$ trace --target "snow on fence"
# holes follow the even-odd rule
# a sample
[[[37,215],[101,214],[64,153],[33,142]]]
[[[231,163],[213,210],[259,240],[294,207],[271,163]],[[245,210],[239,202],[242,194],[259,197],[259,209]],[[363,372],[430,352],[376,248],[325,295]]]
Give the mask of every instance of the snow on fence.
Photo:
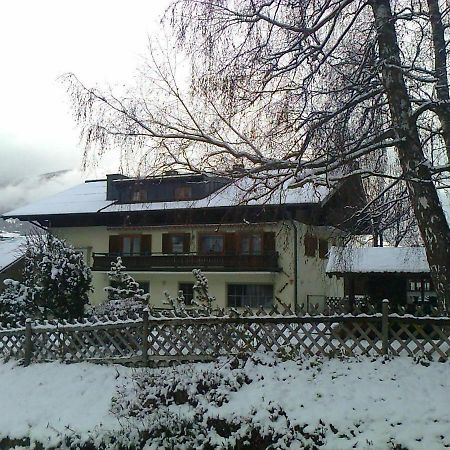
[[[74,362],[82,361],[128,363],[139,365],[153,365],[170,362],[211,360],[220,356],[232,356],[240,353],[263,351],[286,352],[309,355],[381,355],[385,354],[414,356],[423,354],[433,359],[447,359],[450,355],[450,317],[418,317],[407,315],[389,314],[386,300],[381,313],[373,314],[295,315],[286,307],[283,314],[260,310],[256,313],[249,310],[239,313],[234,311],[206,317],[187,312],[180,315],[170,312],[144,311],[142,317],[124,320],[103,318],[96,318],[70,323],[66,321],[37,323],[27,321],[24,327],[13,329],[0,329],[0,357],[22,359],[24,363],[59,360]]]

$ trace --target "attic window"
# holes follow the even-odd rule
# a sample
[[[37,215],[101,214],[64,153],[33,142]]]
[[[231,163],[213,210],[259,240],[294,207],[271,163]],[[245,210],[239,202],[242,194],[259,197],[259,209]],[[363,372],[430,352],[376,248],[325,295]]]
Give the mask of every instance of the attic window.
[[[146,190],[142,188],[138,188],[132,192],[132,196],[131,200],[134,202],[145,202],[147,199],[147,194]]]
[[[174,199],[177,201],[190,200],[192,197],[191,187],[189,186],[179,186],[181,187],[176,187],[174,193]]]

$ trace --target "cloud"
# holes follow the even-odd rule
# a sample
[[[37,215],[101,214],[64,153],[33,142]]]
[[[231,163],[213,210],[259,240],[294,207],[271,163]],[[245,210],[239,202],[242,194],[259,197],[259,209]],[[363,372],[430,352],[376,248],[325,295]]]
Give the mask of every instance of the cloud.
[[[56,172],[39,175],[30,176],[23,179],[0,187],[0,213],[4,213],[10,210],[23,205],[54,194],[84,181],[85,175],[77,170],[65,170]]]

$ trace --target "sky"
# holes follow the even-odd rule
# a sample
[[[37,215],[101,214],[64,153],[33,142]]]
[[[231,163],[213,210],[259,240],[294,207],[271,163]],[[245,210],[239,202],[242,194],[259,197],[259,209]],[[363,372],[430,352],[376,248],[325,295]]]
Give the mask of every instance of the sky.
[[[146,56],[148,37],[158,34],[160,18],[169,4],[169,0],[130,0],[126,2],[115,0],[23,0],[11,2],[0,2],[0,56],[1,60],[0,87],[0,213],[73,185],[87,178],[101,178],[107,173],[117,170],[118,162],[114,156],[100,162],[98,167],[89,169],[87,173],[81,173],[82,150],[66,92],[58,78],[65,73],[74,72],[86,85],[103,87],[124,85],[132,80],[136,70]],[[58,171],[65,171],[61,176],[48,178],[40,175]]]

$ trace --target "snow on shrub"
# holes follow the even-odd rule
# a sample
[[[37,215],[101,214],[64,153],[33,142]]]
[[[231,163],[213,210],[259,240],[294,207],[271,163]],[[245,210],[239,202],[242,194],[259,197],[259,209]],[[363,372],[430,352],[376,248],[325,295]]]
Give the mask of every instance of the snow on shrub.
[[[132,379],[122,385],[113,401],[112,411],[123,425],[122,431],[114,434],[120,444],[148,449],[252,450],[256,449],[327,450],[361,449],[408,450],[428,448],[443,448],[449,444],[448,425],[450,421],[445,394],[450,386],[448,380],[448,363],[432,363],[428,368],[417,364],[408,358],[397,358],[393,360],[382,358],[336,358],[330,359],[311,357],[285,361],[287,355],[256,354],[244,356],[201,364],[189,364],[165,368],[140,370],[135,372]],[[425,378],[431,383],[426,391],[420,390]],[[414,408],[417,402],[422,408]],[[410,393],[416,392],[419,399]]]
[[[116,261],[111,261],[111,268],[107,274],[111,285],[104,288],[108,296],[108,300],[102,304],[86,308],[87,315],[98,316],[103,315],[125,317],[135,313],[140,314],[144,308],[148,306],[150,295],[145,293],[144,290],[139,287],[139,283],[135,281],[133,277],[126,272],[126,268],[123,263],[121,257],[117,257]]]
[[[36,313],[36,309],[30,299],[28,293],[28,288],[20,282],[10,279],[4,280],[5,289],[0,295],[0,325],[6,327],[11,327],[23,325],[26,319]]]
[[[84,307],[88,301],[88,293],[92,290],[91,283],[92,278],[90,268],[86,265],[82,254],[63,240],[49,234],[44,235],[35,235],[28,238],[25,256],[24,279],[24,285],[26,286],[28,299],[39,308],[44,318],[51,317],[69,319],[83,317]]]
[[[133,277],[126,273],[126,267],[123,265],[121,257],[117,257],[116,261],[111,261],[111,269],[107,272],[108,278],[110,282],[110,286],[104,288],[105,292],[107,292],[109,301],[128,300],[132,299],[144,303],[148,302],[149,295],[144,293],[144,290],[139,287],[139,283],[135,281]]]
[[[34,318],[60,318],[69,319],[82,317],[85,305],[88,301],[88,293],[91,289],[91,270],[84,262],[83,255],[63,240],[57,238],[50,234],[46,235],[32,235],[27,238],[26,250],[24,258],[23,281],[5,280],[6,289],[0,296],[0,322],[4,325],[13,325],[22,323],[27,317]]]

